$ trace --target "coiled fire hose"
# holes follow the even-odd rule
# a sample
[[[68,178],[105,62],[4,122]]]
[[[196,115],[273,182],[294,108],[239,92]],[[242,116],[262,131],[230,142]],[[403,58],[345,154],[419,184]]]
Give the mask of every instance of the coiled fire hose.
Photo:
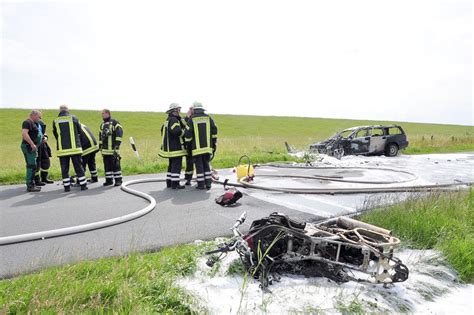
[[[155,199],[148,194],[133,189],[127,186],[139,184],[157,182],[165,182],[166,178],[148,178],[128,181],[122,184],[121,189],[125,192],[147,200],[151,203],[144,208],[135,212],[114,218],[86,224],[44,231],[8,236],[0,237],[0,246],[36,240],[62,236],[90,231],[97,229],[108,227],[134,220],[147,214],[153,210],[157,203]],[[269,187],[255,184],[249,181],[244,177],[237,183],[227,183],[228,186],[257,189],[267,191],[297,194],[347,194],[370,193],[412,192],[421,192],[447,190],[451,188],[465,186],[472,186],[474,182],[467,182],[447,184],[441,184],[410,186],[386,187],[336,188],[291,188]],[[322,176],[298,176],[310,179],[315,179],[333,181],[342,181],[337,178]],[[384,169],[397,172],[401,172],[417,176],[408,172],[389,169]],[[281,177],[299,177],[290,175],[278,175]],[[214,180],[215,183],[224,184],[222,181]],[[275,175],[258,175],[263,176],[275,177]],[[269,164],[270,167],[283,167]],[[302,168],[300,167],[290,166],[290,168]],[[339,168],[329,167],[333,170]],[[354,183],[358,181],[345,181]],[[360,169],[370,169],[368,168],[357,168]],[[339,167],[340,170],[345,167]],[[373,184],[377,182],[369,182]],[[319,169],[315,166],[314,169]]]

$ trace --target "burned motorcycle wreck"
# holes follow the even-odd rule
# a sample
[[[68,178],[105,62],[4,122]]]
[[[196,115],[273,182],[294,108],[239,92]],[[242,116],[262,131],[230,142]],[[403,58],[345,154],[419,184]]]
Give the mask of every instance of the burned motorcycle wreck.
[[[252,223],[248,233],[244,235],[240,232],[239,227],[246,219],[245,211],[236,222],[232,229],[235,236],[228,242],[218,245],[218,249],[205,253],[211,256],[207,263],[210,267],[226,253],[235,250],[239,255],[249,275],[260,280],[263,289],[282,274],[297,274],[309,277],[326,277],[338,283],[352,281],[386,284],[407,281],[409,270],[399,259],[393,256],[395,248],[400,244],[399,240],[391,235],[391,231],[346,217],[340,217],[317,223],[299,222],[292,220],[287,216],[276,212],[267,217],[257,220]]]

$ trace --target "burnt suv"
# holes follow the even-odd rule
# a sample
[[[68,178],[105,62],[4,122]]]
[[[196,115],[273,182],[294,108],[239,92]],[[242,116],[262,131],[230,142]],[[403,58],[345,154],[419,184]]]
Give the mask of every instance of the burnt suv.
[[[359,126],[346,129],[323,141],[310,145],[310,151],[326,154],[340,158],[345,155],[380,155],[384,154],[391,157],[396,156],[400,150],[405,149],[408,145],[407,137],[401,126],[395,125],[374,125],[372,126]]]

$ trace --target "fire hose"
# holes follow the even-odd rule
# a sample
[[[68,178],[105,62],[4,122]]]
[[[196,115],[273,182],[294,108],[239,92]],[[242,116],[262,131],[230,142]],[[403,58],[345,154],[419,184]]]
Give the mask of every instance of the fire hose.
[[[125,192],[144,199],[150,202],[148,206],[135,212],[118,217],[86,224],[44,231],[8,236],[0,237],[0,246],[5,245],[37,240],[68,235],[90,231],[123,223],[137,219],[153,211],[157,203],[155,199],[148,194],[129,188],[128,186],[139,184],[157,182],[165,182],[166,178],[147,178],[124,182],[120,188]],[[237,183],[227,183],[228,186],[257,189],[267,191],[271,191],[296,194],[347,194],[370,193],[411,192],[421,192],[447,190],[450,188],[465,186],[472,186],[474,182],[469,182],[446,184],[441,184],[410,186],[385,187],[337,188],[291,188],[269,187],[255,184],[243,178]],[[324,177],[317,178],[312,175],[307,178],[333,181],[338,178]],[[279,175],[283,177],[295,177],[291,175]],[[214,180],[215,183],[224,184],[222,181]],[[258,175],[273,177],[276,175]],[[404,171],[396,171],[401,172],[409,173]]]

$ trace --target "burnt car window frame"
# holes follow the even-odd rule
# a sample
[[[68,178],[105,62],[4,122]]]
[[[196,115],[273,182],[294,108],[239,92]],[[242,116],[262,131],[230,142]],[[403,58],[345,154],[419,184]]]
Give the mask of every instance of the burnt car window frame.
[[[386,135],[383,127],[379,126],[381,127],[372,127],[371,130],[371,135],[369,136],[374,137],[381,137]],[[372,132],[376,129],[377,129],[381,130],[382,134],[380,135],[374,135],[374,132]]]

